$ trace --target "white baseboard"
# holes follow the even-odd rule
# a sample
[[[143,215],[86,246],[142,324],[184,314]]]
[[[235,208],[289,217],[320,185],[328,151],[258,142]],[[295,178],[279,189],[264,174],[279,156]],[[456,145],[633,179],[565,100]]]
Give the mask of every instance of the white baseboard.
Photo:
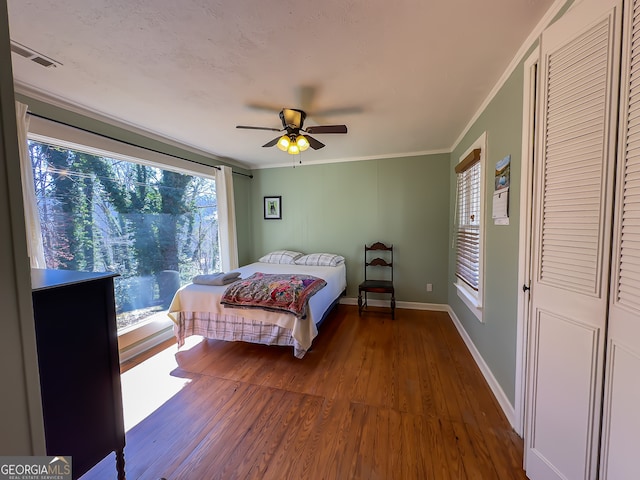
[[[445,311],[448,313],[460,335],[482,373],[511,426],[515,429],[516,423],[515,424],[516,416],[514,408],[480,353],[453,310],[448,304],[436,304],[413,302],[396,302],[396,307],[416,310]],[[368,300],[369,306],[382,307],[389,307],[389,300]],[[343,297],[340,301],[341,304],[352,305],[357,305],[357,298],[353,297]]]
[[[403,308],[416,310],[433,311],[449,311],[449,306],[446,304],[438,304],[426,303],[412,302],[396,301],[396,308]],[[373,307],[389,307],[389,300],[369,299],[368,304]],[[348,305],[357,305],[357,297],[342,297],[338,303]]]
[[[470,337],[462,325],[452,308],[448,305],[448,312],[453,322],[479,368],[498,402],[511,426],[515,429],[515,424],[516,417],[514,408],[498,382]]]

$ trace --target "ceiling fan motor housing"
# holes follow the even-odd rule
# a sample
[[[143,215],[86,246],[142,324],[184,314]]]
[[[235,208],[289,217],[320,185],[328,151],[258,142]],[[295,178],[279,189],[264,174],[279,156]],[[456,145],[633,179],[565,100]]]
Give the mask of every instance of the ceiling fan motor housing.
[[[294,109],[283,108],[279,114],[281,120],[284,128],[290,127],[297,129],[301,129],[304,123],[306,117],[306,113],[302,110]]]

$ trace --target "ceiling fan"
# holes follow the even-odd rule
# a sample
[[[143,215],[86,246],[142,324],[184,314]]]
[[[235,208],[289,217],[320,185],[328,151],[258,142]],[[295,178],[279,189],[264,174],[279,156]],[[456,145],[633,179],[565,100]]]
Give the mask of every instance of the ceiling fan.
[[[278,132],[287,132],[280,136],[263,145],[263,147],[270,147],[277,145],[280,150],[285,151],[290,154],[298,154],[310,147],[315,150],[322,148],[326,145],[309,135],[312,134],[323,134],[330,133],[343,134],[347,133],[347,129],[346,125],[326,125],[303,127],[306,114],[303,110],[283,108],[279,113],[283,128],[279,129],[277,128],[239,125],[235,128],[246,129],[275,131]]]

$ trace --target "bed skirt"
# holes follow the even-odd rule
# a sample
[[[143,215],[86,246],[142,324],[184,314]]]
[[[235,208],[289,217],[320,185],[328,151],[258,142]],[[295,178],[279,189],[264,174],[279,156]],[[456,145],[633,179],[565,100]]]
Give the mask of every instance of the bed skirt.
[[[292,334],[292,330],[278,325],[238,316],[205,312],[177,312],[173,314],[177,317],[174,326],[174,333],[178,341],[178,348],[183,345],[187,336],[198,335],[211,339],[231,341],[243,341],[268,345],[293,346],[295,358],[303,358],[308,350],[301,346]]]

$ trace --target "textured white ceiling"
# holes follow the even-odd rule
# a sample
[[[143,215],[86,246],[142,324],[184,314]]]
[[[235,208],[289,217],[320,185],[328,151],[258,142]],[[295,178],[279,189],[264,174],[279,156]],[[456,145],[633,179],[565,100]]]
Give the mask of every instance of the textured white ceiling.
[[[11,38],[64,64],[48,70],[13,53],[13,67],[17,88],[29,89],[252,168],[290,164],[291,157],[275,148],[260,148],[278,133],[235,129],[236,124],[281,127],[277,112],[282,107],[306,109],[309,115],[304,125],[347,124],[348,135],[316,135],[327,147],[302,153],[303,164],[449,150],[483,102],[536,25],[551,6],[554,0],[350,0],[300,1],[266,0],[8,0]]]

